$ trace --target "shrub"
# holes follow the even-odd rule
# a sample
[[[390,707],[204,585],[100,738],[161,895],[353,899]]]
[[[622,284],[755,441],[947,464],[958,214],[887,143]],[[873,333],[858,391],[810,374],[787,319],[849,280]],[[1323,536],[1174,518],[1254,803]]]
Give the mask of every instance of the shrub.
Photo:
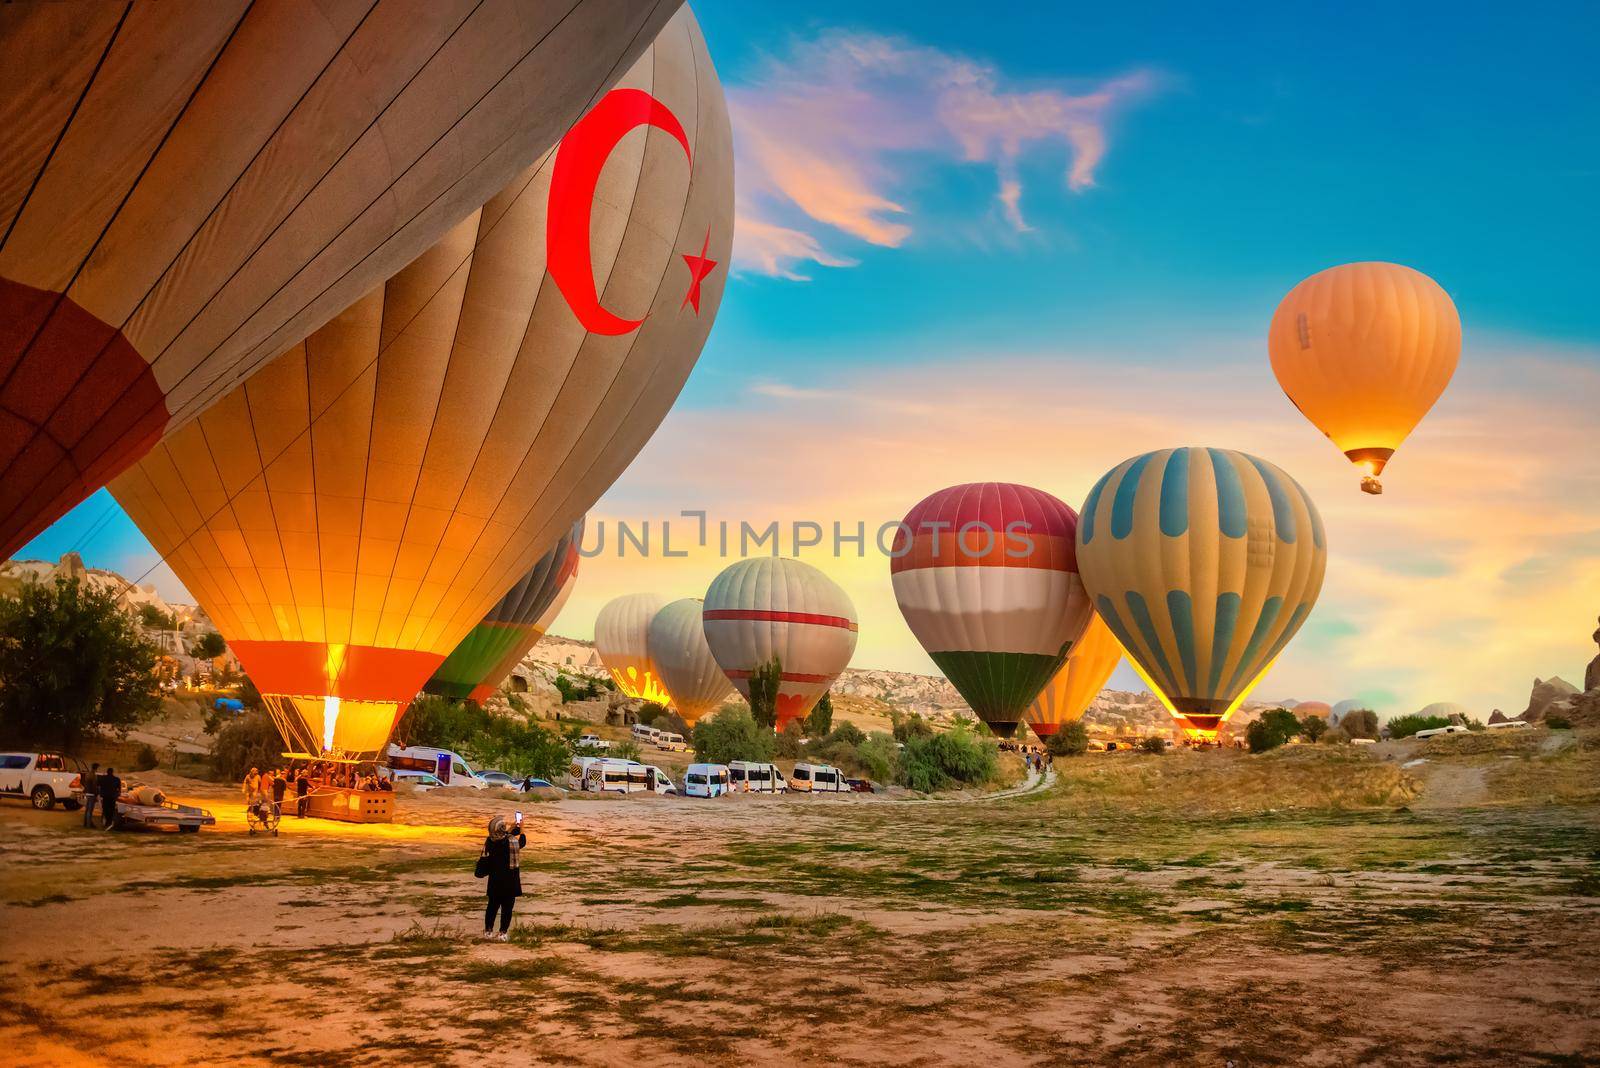
[[[1399,739],[1414,736],[1418,731],[1450,726],[1449,718],[1438,716],[1423,716],[1415,714],[1392,718],[1389,722],[1388,729],[1391,738]]]
[[[919,713],[913,712],[903,715],[892,713],[892,733],[895,741],[905,743],[919,737],[930,737],[935,733],[932,727]]]
[[[1569,719],[1560,715],[1547,715],[1544,721],[1546,726],[1550,729],[1555,729],[1566,730],[1571,729],[1572,725]]]
[[[1161,755],[1165,753],[1167,747],[1167,743],[1166,739],[1156,736],[1151,736],[1144,739],[1140,744],[1140,748],[1145,752],[1157,755]]]
[[[997,749],[993,743],[978,737],[968,729],[959,725],[952,730],[929,737],[920,737],[907,742],[900,759],[899,778],[902,785],[923,792],[930,792],[956,785],[972,784],[987,781],[995,775],[998,767]]]
[[[1332,728],[1323,733],[1319,740],[1320,744],[1330,745],[1335,744],[1349,744],[1351,740],[1350,736],[1346,734],[1341,726]]]
[[[560,694],[563,703],[590,700],[599,696],[603,690],[610,687],[586,676],[574,678],[559,669],[553,683]]]
[[[278,764],[284,748],[283,742],[269,714],[263,710],[253,709],[222,722],[213,735],[210,758],[213,771],[223,781],[241,782],[250,767],[260,768]]]
[[[139,615],[140,624],[150,629],[169,630],[176,629],[176,621],[172,615],[163,612],[150,603],[140,606]]]
[[[735,760],[767,761],[772,759],[776,746],[776,737],[772,729],[759,726],[748,708],[737,705],[725,705],[713,715],[698,722],[694,727],[692,739],[697,762],[726,763]]]
[[[872,732],[856,748],[856,756],[861,772],[874,781],[886,783],[894,780],[899,760],[899,751],[892,735],[884,732]]]
[[[1077,756],[1087,752],[1089,739],[1086,725],[1079,719],[1064,726],[1046,740],[1045,744],[1046,752],[1052,756]]]
[[[1379,726],[1376,713],[1369,709],[1357,709],[1349,712],[1340,719],[1339,727],[1349,739],[1366,738],[1376,740],[1379,736]]]
[[[1315,743],[1328,729],[1327,721],[1319,716],[1308,714],[1299,720],[1299,733],[1308,741]]]
[[[801,743],[802,735],[801,726],[798,720],[791,720],[782,731],[777,734],[776,743],[776,753],[780,758],[793,759],[797,758],[801,755],[802,747]]]
[[[831,732],[834,709],[830,691],[822,696],[818,703],[807,716],[804,726],[805,734],[810,737],[815,738],[825,736]]]
[[[0,597],[0,732],[14,742],[70,746],[105,727],[121,733],[158,712],[162,703],[155,671],[156,652],[110,592],[82,586],[76,579],[59,578],[52,583],[26,582],[15,597]]]
[[[667,708],[655,701],[644,701],[637,714],[637,722],[646,725],[655,725],[657,720],[669,714]]]
[[[135,759],[134,771],[151,771],[159,766],[159,758],[152,745],[146,744],[139,749]]]
[[[201,635],[190,647],[190,655],[196,659],[213,660],[223,655],[226,651],[226,644],[219,632],[209,631]]]
[[[609,753],[615,758],[634,761],[639,761],[642,754],[640,747],[637,742],[632,739],[628,739],[613,745]]]
[[[1291,710],[1276,708],[1263,713],[1261,717],[1249,724],[1246,734],[1247,743],[1252,752],[1262,752],[1281,746],[1301,732],[1301,723]]]

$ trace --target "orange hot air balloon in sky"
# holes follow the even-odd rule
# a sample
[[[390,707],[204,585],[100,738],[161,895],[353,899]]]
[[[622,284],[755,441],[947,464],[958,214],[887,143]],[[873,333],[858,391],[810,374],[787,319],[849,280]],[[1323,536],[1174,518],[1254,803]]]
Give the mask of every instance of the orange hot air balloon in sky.
[[[172,0],[160,3],[0,4],[0,559],[6,556],[248,375],[402,268],[544,152],[647,46],[678,6],[675,0],[580,0],[562,4],[496,0],[479,3],[250,3],[243,0]]]
[[[725,264],[732,239],[732,150],[725,102],[696,23],[684,8],[596,111],[625,102],[630,136],[575,126],[552,156],[530,168],[411,265],[168,438],[111,486],[112,492],[208,613],[278,715],[332,752],[369,753],[381,748],[396,715],[474,626],[605,491],[665,415],[701,350],[719,303],[725,271],[701,272],[690,260]],[[589,253],[611,312],[636,324],[620,334],[586,329],[587,305],[573,302],[548,271],[557,234],[546,219],[575,209],[591,217]],[[582,167],[609,152],[590,201],[560,200],[554,179],[571,150]]]
[[[1024,720],[1039,739],[1047,739],[1064,726],[1080,719],[1103,688],[1123,656],[1123,651],[1116,638],[1096,612],[1080,638],[1073,645],[1066,660],[1024,713]]]
[[[1391,456],[1443,393],[1458,364],[1462,331],[1456,308],[1444,290],[1426,275],[1407,267],[1383,262],[1364,262],[1332,267],[1303,280],[1280,302],[1269,328],[1269,352],[1274,373],[1289,399],[1355,463],[1366,472],[1360,487],[1372,495],[1383,492],[1378,478]]]

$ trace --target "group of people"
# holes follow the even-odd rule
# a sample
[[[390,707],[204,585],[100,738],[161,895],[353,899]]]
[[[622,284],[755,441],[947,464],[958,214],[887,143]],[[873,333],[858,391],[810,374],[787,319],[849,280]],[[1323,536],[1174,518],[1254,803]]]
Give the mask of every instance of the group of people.
[[[1048,753],[1042,750],[1024,750],[1023,754],[1027,768],[1031,772],[1043,773],[1052,765],[1053,759]]]
[[[82,806],[84,827],[92,829],[96,826],[94,820],[97,804],[101,813],[101,828],[107,830],[115,829],[118,821],[118,810],[117,805],[122,793],[122,780],[116,775],[113,767],[107,766],[102,773],[97,762],[91,764],[89,772],[82,776],[83,792]]]
[[[374,770],[369,772],[358,771],[353,765],[319,761],[304,765],[292,764],[287,768],[270,768],[264,772],[253,766],[242,783],[242,793],[246,807],[269,805],[273,816],[281,817],[285,800],[292,789],[295,800],[296,818],[303,818],[308,814],[310,794],[325,790],[393,791],[393,781]]]

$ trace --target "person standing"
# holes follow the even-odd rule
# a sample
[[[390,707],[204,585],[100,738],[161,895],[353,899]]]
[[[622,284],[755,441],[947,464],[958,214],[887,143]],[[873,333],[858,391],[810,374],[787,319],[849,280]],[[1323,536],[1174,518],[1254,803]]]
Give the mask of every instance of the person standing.
[[[272,783],[272,792],[274,816],[281,819],[283,803],[288,787],[287,779],[280,773],[274,776]]]
[[[116,828],[118,821],[118,812],[117,805],[122,789],[122,781],[116,775],[113,767],[108,766],[97,782],[97,793],[102,809],[102,829],[111,830]]]
[[[98,795],[98,788],[99,766],[97,762],[91,764],[88,774],[83,777],[83,796],[82,800],[83,812],[83,826],[90,829],[94,829],[94,818]]]
[[[296,778],[295,786],[297,802],[296,807],[297,818],[306,818],[309,804],[308,797],[310,787],[310,778],[306,769],[302,768]]]
[[[520,879],[519,850],[526,845],[526,838],[521,828],[521,814],[517,813],[514,824],[502,816],[495,816],[489,821],[488,832],[478,864],[478,874],[486,879],[487,903],[484,922],[484,940],[507,941],[515,899],[523,893]],[[497,937],[493,929],[497,911],[499,915],[499,932]]]

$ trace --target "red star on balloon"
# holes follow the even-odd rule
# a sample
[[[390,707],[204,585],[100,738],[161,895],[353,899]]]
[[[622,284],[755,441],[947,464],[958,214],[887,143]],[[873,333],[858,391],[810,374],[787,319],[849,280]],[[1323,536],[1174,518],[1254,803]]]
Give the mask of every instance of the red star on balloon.
[[[710,260],[705,255],[709,245],[709,229],[708,227],[700,254],[683,254],[682,258],[690,270],[690,284],[680,307],[692,305],[697,315],[700,311],[701,283],[718,265],[717,261]]]

